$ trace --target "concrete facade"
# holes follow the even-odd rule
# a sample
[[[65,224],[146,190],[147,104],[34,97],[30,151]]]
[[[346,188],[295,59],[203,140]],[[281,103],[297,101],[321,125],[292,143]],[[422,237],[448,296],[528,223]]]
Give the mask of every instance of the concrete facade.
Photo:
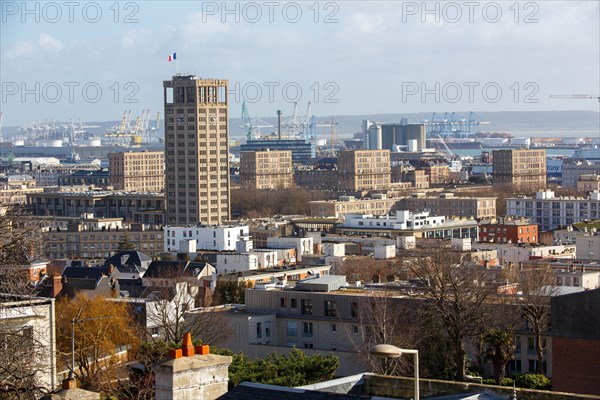
[[[596,219],[600,218],[600,192],[592,192],[588,198],[571,196],[555,197],[554,191],[539,191],[534,198],[525,196],[514,198],[509,198],[506,200],[507,206],[507,215],[511,216],[528,218],[539,225],[540,231],[545,231],[555,229],[561,226],[566,226],[589,219]]]
[[[242,151],[240,154],[240,174],[242,187],[246,189],[256,189],[260,190],[269,189],[283,189],[290,188],[293,183],[292,154],[291,150],[286,150],[274,151],[268,149],[264,151]]]
[[[115,189],[136,192],[162,192],[165,188],[164,157],[164,151],[143,151],[139,152],[131,151],[112,153],[109,154],[109,165],[110,183]]]
[[[456,216],[461,217],[488,218],[496,216],[496,197],[455,197],[453,193],[442,193],[436,197],[428,197],[423,194],[415,194],[411,197],[404,198],[398,201],[398,208],[408,210],[415,212],[422,212],[427,211],[434,215]]]
[[[388,215],[398,200],[395,198],[388,198],[384,195],[381,195],[380,198],[373,198],[357,199],[353,196],[342,196],[337,200],[332,200],[310,201],[311,213],[311,217],[327,217],[342,218],[348,214],[361,214]]]
[[[230,191],[228,123],[227,80],[200,79],[194,76],[175,75],[171,80],[163,82],[165,115],[165,146],[167,198],[167,223],[172,225],[209,224],[217,224],[230,219]]]
[[[493,170],[494,184],[508,184],[517,188],[530,189],[544,189],[546,186],[546,175],[547,171],[546,162],[546,153],[545,149],[540,150],[518,149],[512,149],[508,150],[493,150]]]
[[[365,190],[386,190],[390,188],[391,177],[390,150],[348,150],[346,151],[340,151],[338,155],[338,173],[339,181],[338,188],[344,190],[356,191]]]

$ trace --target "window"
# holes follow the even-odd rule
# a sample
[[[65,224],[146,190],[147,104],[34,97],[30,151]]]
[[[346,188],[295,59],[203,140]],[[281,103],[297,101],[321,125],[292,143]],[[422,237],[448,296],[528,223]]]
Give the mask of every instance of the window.
[[[286,308],[287,306],[287,299],[283,297],[281,298],[280,299],[280,307],[282,308]]]
[[[304,315],[312,315],[312,300],[303,299],[302,301],[301,299],[301,314]]]
[[[305,349],[313,349],[313,344],[311,343],[305,343],[303,344]]]
[[[151,328],[151,333],[152,337],[157,337],[159,334],[159,328],[157,327],[153,327],[155,328]]]
[[[261,322],[257,322],[256,327],[256,336],[257,338],[261,338],[262,336],[262,326]]]
[[[536,354],[535,342],[534,338],[530,337],[528,339],[528,354]]]
[[[303,337],[312,337],[313,335],[313,323],[311,322],[303,322]]]
[[[336,316],[337,314],[336,306],[336,302],[334,301],[325,301],[324,303],[325,315],[328,316]]]
[[[335,324],[331,324],[331,331],[332,333],[336,333],[337,331],[337,325]]]
[[[357,335],[359,332],[359,327],[357,325],[353,325],[352,328],[353,334]]]
[[[295,309],[297,308],[297,299],[293,298],[290,301],[290,308]]]
[[[358,303],[354,302],[352,302],[351,305],[351,315],[353,318],[357,318],[358,316]]]

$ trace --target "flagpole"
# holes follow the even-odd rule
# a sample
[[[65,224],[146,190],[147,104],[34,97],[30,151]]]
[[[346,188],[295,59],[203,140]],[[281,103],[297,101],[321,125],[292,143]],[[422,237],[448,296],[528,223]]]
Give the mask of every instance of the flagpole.
[[[178,59],[176,55],[177,51],[178,50],[175,50],[175,54],[176,68],[176,75],[178,75]]]

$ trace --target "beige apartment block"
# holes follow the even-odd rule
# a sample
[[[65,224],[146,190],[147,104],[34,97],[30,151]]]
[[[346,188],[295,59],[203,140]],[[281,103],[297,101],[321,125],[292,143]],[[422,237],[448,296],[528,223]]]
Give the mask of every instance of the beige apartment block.
[[[201,79],[191,75],[175,75],[171,80],[163,81],[165,114],[165,143],[167,210],[167,223],[171,225],[210,224],[218,224],[230,218],[230,187],[228,125],[227,80]]]
[[[162,192],[164,189],[165,178],[164,169],[164,151],[126,151],[128,152],[109,153],[109,165],[110,183],[115,189],[133,192]]]
[[[509,150],[493,150],[493,175],[495,184],[509,184],[521,189],[544,189],[546,186],[546,153],[545,149],[540,150],[518,149],[513,149]]]
[[[339,189],[356,191],[365,190],[388,190],[390,187],[391,177],[390,150],[347,150],[339,152],[338,159]]]
[[[431,215],[464,217],[487,218],[496,216],[496,197],[455,197],[453,193],[442,193],[435,197],[426,197],[424,193],[417,193],[411,197],[400,199],[398,207],[400,209],[409,210],[413,212],[423,212],[428,211]]]
[[[398,200],[397,198],[388,198],[384,195],[380,195],[379,198],[375,198],[357,199],[352,196],[342,196],[337,200],[332,200],[310,201],[311,217],[329,217],[342,218],[348,214],[361,214],[384,215],[389,214],[392,208]]]
[[[242,151],[240,154],[240,174],[242,187],[248,189],[283,189],[290,188],[293,184],[292,152],[288,150],[284,151],[275,151],[267,149],[263,151]]]

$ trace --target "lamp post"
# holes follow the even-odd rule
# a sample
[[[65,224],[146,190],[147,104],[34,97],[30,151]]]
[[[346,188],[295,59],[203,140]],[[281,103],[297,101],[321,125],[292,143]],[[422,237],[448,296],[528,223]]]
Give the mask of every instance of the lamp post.
[[[71,327],[72,325],[71,334],[71,346],[72,354],[71,365],[71,369],[68,375],[68,380],[74,380],[75,360],[75,324],[85,321],[101,319],[105,319],[112,318],[112,316],[104,316],[88,318],[80,318],[81,315],[84,309],[80,308],[76,316],[71,319]]]
[[[71,334],[71,349],[72,353],[71,368],[68,375],[68,380],[74,380],[75,358],[75,323],[79,321],[81,314],[83,311],[82,307],[78,311],[77,315],[73,318],[71,320],[71,327],[72,325]]]
[[[392,345],[386,344],[379,344],[370,349],[370,353],[377,357],[386,358],[398,358],[402,356],[402,354],[412,354],[414,363],[414,400],[420,400],[419,387],[419,365],[418,350],[406,349],[402,349]]]

